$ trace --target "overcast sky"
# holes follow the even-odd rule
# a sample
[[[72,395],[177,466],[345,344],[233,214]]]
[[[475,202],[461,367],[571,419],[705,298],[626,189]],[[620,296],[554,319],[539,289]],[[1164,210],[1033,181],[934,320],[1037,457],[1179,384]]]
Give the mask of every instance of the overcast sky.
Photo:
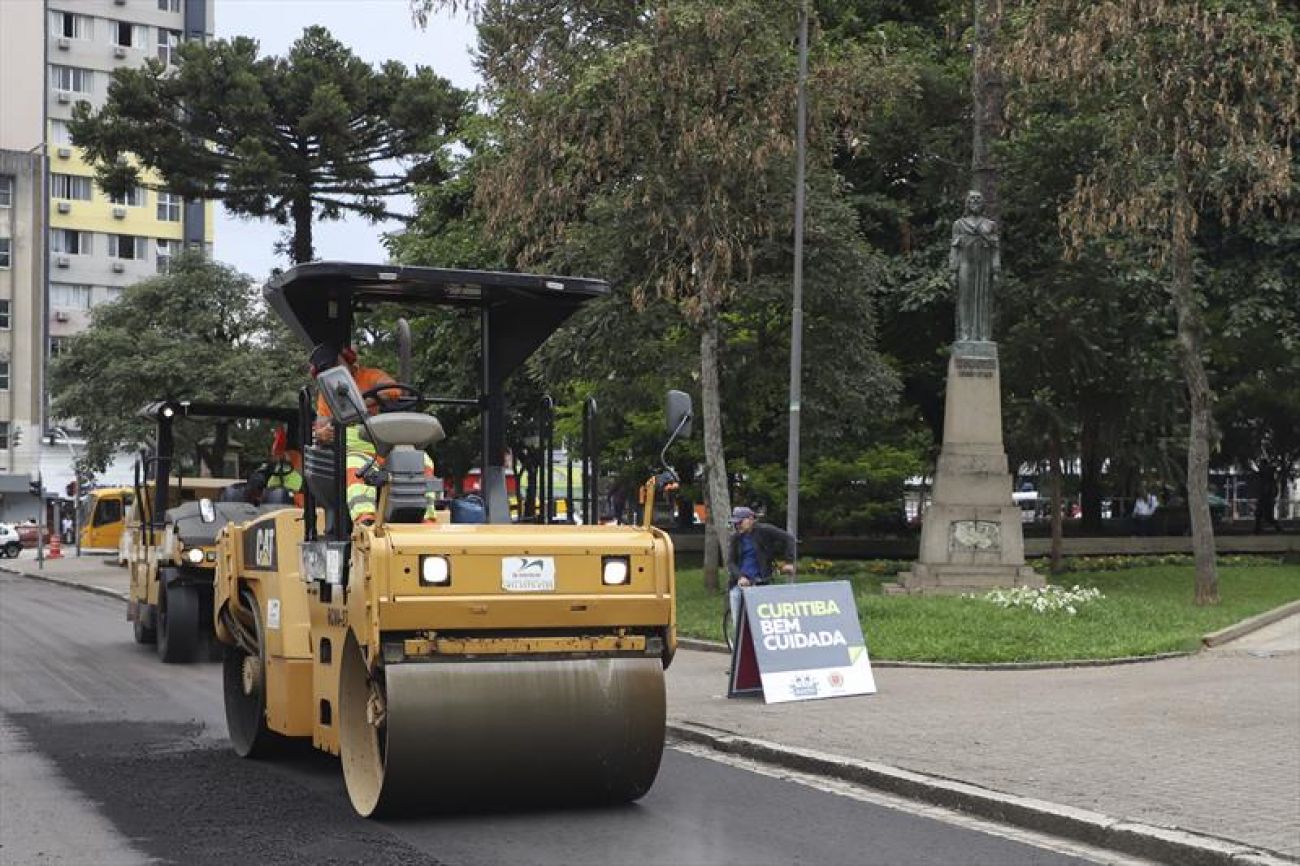
[[[424,31],[417,29],[412,22],[408,0],[216,0],[215,23],[217,37],[248,36],[258,39],[263,54],[283,55],[307,25],[324,25],[333,36],[373,66],[388,59],[428,66],[455,85],[469,89],[478,85],[470,54],[475,41],[474,28],[465,15],[434,15]],[[272,267],[288,267],[288,260],[272,251],[283,230],[269,220],[250,220],[228,215],[218,203],[215,230],[215,257],[260,281],[267,277]],[[354,218],[336,222],[317,222],[314,231],[315,254],[322,259],[361,261],[384,261],[387,255],[379,240],[385,227]],[[398,204],[396,211],[409,210],[409,202]]]

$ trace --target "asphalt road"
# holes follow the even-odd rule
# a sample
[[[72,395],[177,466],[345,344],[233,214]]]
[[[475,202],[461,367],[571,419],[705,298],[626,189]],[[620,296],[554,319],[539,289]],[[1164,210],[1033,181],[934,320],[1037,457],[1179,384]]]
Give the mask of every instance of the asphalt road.
[[[237,863],[500,864],[798,864],[1064,864],[1135,861],[1065,842],[918,807],[848,787],[715,758],[689,748],[669,748],[653,791],[638,803],[620,808],[437,815],[391,822],[361,820],[350,810],[337,760],[308,749],[275,764],[240,760],[227,748],[218,664],[171,666],[158,663],[152,648],[133,644],[120,601],[0,574],[0,863]]]

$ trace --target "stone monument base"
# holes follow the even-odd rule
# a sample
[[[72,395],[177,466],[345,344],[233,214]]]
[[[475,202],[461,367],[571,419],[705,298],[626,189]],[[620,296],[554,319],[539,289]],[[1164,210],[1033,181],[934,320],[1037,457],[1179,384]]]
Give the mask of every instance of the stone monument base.
[[[937,463],[932,504],[924,514],[918,560],[910,571],[900,574],[900,583],[885,590],[893,593],[956,594],[1017,586],[1042,587],[1046,580],[1025,564],[1021,511],[1011,498],[1012,482],[1002,441],[999,376],[996,343],[957,342],[948,370],[943,446]]]

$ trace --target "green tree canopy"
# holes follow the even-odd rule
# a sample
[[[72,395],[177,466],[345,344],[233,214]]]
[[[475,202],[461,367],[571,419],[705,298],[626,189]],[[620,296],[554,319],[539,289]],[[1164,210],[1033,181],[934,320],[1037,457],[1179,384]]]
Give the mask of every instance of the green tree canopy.
[[[97,164],[100,183],[109,191],[122,191],[140,182],[143,168],[155,170],[168,190],[188,198],[219,199],[233,213],[268,219],[289,227],[287,249],[294,263],[313,258],[312,229],[314,219],[334,220],[349,211],[373,220],[389,217],[388,198],[411,191],[414,182],[435,182],[445,175],[442,160],[445,146],[467,108],[468,96],[426,67],[408,68],[393,60],[375,70],[320,27],[308,27],[284,57],[259,56],[258,42],[246,37],[182,44],[176,69],[152,59],[143,66],[115,70],[105,105],[95,113],[86,102],[77,106],[72,127],[74,140]]]
[[[251,279],[230,268],[207,260],[194,251],[174,258],[168,272],[127,287],[119,300],[94,308],[91,328],[73,337],[52,364],[52,414],[57,418],[74,420],[87,439],[86,465],[95,472],[105,468],[116,452],[143,444],[154,434],[153,424],[136,414],[149,401],[177,398],[223,402],[294,406],[297,390],[305,381],[305,360],[291,336],[266,310]],[[178,445],[178,454],[194,453],[186,446]],[[195,435],[188,428],[177,437]]]
[[[1300,121],[1300,88],[1295,15],[1281,13],[1273,0],[1197,0],[1176,3],[1159,0],[1040,0],[1022,4],[1019,33],[1006,54],[1007,67],[1026,82],[1054,88],[1066,105],[1099,117],[1099,158],[1078,179],[1072,195],[1060,209],[1060,229],[1071,253],[1096,238],[1144,246],[1163,273],[1177,320],[1177,349],[1188,393],[1189,415],[1187,486],[1196,562],[1198,603],[1216,603],[1218,591],[1208,497],[1208,475],[1213,395],[1204,362],[1203,288],[1196,274],[1199,232],[1203,218],[1231,224],[1280,207],[1291,194],[1292,146]]]

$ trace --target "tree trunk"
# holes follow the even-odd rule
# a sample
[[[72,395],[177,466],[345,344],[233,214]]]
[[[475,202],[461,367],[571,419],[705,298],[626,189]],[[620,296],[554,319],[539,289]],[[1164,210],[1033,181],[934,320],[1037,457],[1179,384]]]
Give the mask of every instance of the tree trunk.
[[[309,262],[314,258],[313,237],[313,210],[310,198],[300,198],[294,200],[291,208],[293,221],[292,251],[293,263],[298,264]]]
[[[1084,411],[1080,432],[1080,497],[1082,528],[1086,533],[1099,534],[1102,528],[1101,507],[1101,478],[1104,459],[1101,446],[1100,422],[1097,413],[1090,411]]]
[[[209,477],[221,477],[224,473],[224,459],[228,446],[229,439],[228,422],[219,421],[214,425],[213,440],[212,445],[207,449],[200,447],[200,453],[203,463],[208,469]]]
[[[1184,193],[1174,208],[1170,257],[1171,269],[1171,291],[1177,319],[1177,344],[1189,395],[1190,423],[1187,468],[1187,491],[1195,564],[1195,604],[1210,605],[1220,602],[1215,557],[1215,542],[1208,498],[1208,476],[1212,394],[1201,356],[1201,319],[1193,285],[1191,245],[1192,208]]]
[[[719,311],[715,302],[705,300],[702,304],[700,353],[701,357],[701,396],[704,431],[704,450],[709,500],[708,524],[715,532],[723,566],[729,566],[729,519],[731,508],[722,433],[719,358]]]
[[[712,593],[720,592],[723,586],[718,579],[718,563],[722,556],[722,550],[718,545],[718,533],[714,532],[714,520],[711,518],[705,521],[705,589]]]
[[[1050,569],[1052,574],[1059,574],[1063,569],[1063,558],[1062,554],[1063,540],[1062,498],[1062,467],[1060,457],[1060,436],[1058,431],[1053,428],[1049,440],[1049,470],[1051,481],[1051,528]]]

